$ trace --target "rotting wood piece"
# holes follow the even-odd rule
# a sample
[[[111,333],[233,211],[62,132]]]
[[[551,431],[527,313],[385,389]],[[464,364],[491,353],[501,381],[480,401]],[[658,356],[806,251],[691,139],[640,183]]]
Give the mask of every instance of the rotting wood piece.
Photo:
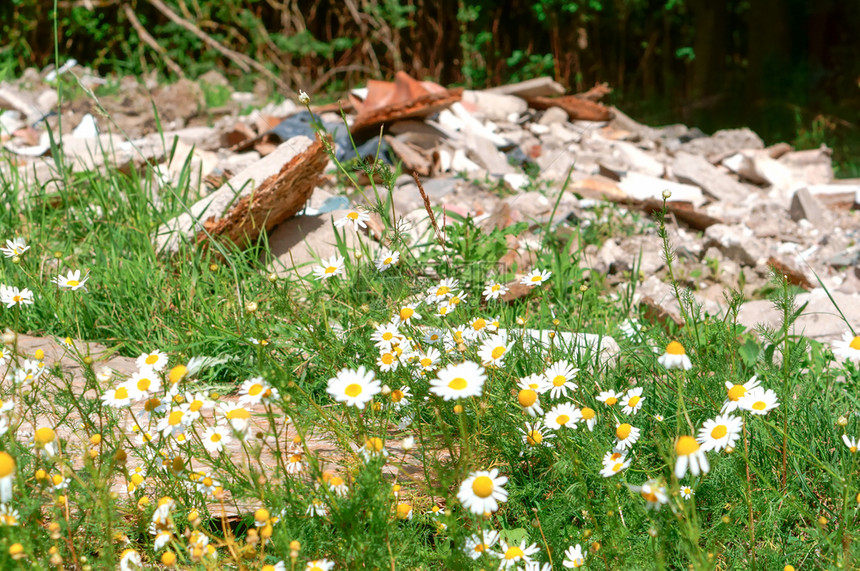
[[[565,110],[571,120],[598,121],[607,121],[611,119],[612,115],[611,110],[607,107],[598,103],[584,99],[575,95],[569,95],[560,97],[534,97],[526,98],[529,106],[538,110],[544,110],[553,107],[559,107]]]
[[[328,159],[322,141],[318,138],[307,149],[285,164],[278,173],[267,178],[251,193],[239,199],[235,205],[219,219],[210,218],[203,224],[205,231],[198,232],[197,239],[198,244],[208,244],[208,234],[212,236],[229,240],[241,247],[245,247],[257,239],[263,231],[269,231],[302,209],[317,185],[321,182],[322,175]]]
[[[463,88],[457,88],[438,93],[429,93],[407,101],[399,101],[383,107],[360,113],[356,116],[351,128],[352,133],[357,136],[363,134],[381,125],[412,118],[426,117],[444,109],[457,102],[462,98]]]

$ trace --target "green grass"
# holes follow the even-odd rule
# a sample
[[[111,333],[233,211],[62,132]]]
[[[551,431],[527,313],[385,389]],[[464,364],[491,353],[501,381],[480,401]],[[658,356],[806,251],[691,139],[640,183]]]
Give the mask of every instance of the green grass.
[[[201,444],[206,428],[225,419],[208,415],[186,425],[187,445],[163,436],[143,445],[127,432],[129,410],[104,406],[98,397],[126,380],[97,378],[98,366],[79,353],[88,393],[55,370],[36,383],[3,381],[3,400],[15,403],[5,416],[12,428],[0,437],[0,446],[16,463],[11,507],[18,511],[18,526],[0,528],[0,564],[4,569],[53,567],[52,556],[76,568],[113,569],[126,548],[138,550],[147,566],[170,550],[184,569],[254,569],[283,560],[290,569],[304,569],[310,559],[328,558],[340,569],[491,569],[504,561],[487,553],[474,561],[462,551],[468,537],[480,530],[498,530],[504,540],[538,547],[534,559],[562,570],[567,547],[580,543],[589,569],[780,569],[789,564],[802,569],[852,568],[858,564],[858,458],[841,441],[842,433],[858,437],[858,371],[852,363],[838,365],[830,348],[795,335],[792,325],[797,313],[790,288],[776,279],[772,297],[785,316],[782,328],[754,335],[732,321],[743,300],[736,295],[727,318],[706,315],[685,301],[686,324],[681,330],[643,321],[632,301],[636,281],[617,291],[593,271],[587,280],[579,263],[584,247],[615,235],[662,231],[662,223],[606,207],[587,227],[571,223],[536,230],[541,243],[535,267],[553,272],[548,282],[512,303],[481,299],[487,280],[509,281],[515,274],[496,274],[508,234],[522,227],[484,233],[469,219],[450,226],[441,245],[430,235],[413,244],[397,231],[384,202],[374,206],[386,222],[383,244],[401,253],[400,262],[382,273],[375,269],[367,238],[361,257],[347,251],[344,273],[328,280],[270,278],[266,238],[247,250],[185,247],[171,259],[160,257],[149,240],[156,228],[192,203],[197,192],[185,183],[155,192],[146,166],[136,173],[75,174],[61,167],[57,192],[26,188],[16,173],[2,180],[4,240],[24,236],[32,247],[20,257],[0,260],[0,283],[34,291],[35,304],[0,309],[0,326],[16,331],[101,342],[132,358],[158,348],[169,356],[169,365],[157,374],[167,388],[171,368],[203,355],[232,359],[183,377],[171,393],[157,392],[166,408],[135,420],[150,433],[178,407],[173,395],[215,390],[228,395],[253,376],[276,391],[236,454],[209,453]],[[428,352],[427,327],[449,333],[479,316],[494,318],[510,333],[502,365],[488,368],[480,396],[445,402],[429,390],[440,369],[466,361],[480,363],[481,338],[443,346],[436,370],[422,371],[408,355]],[[742,385],[754,375],[778,396],[779,406],[762,417],[743,411],[743,433],[732,452],[708,452],[709,473],[675,478],[676,442],[716,416],[726,398],[725,382]],[[577,367],[576,388],[566,397],[539,396],[545,412],[561,402],[597,411],[595,429],[563,430],[537,447],[525,444],[522,432],[533,419],[521,409],[518,381],[562,359]],[[466,296],[449,317],[438,317],[435,305],[422,303],[420,327],[401,326],[403,358],[396,372],[381,372],[371,333],[444,278],[457,279]],[[326,390],[338,371],[364,366],[392,390],[410,388],[408,404],[399,408],[384,390],[360,410],[336,402]],[[470,513],[456,497],[462,482],[476,471],[492,468],[507,478],[508,499],[487,517]],[[237,520],[222,521],[205,509],[220,493],[198,489],[199,473],[209,474],[241,504],[268,508],[258,528],[250,510]],[[615,445],[616,425],[627,421],[642,432],[629,455],[630,467],[611,477],[600,476],[602,458]],[[566,331],[613,335],[621,351],[609,362],[559,342]],[[642,387],[643,407],[632,417],[595,399],[602,390],[625,391]],[[160,497],[176,502],[165,527],[174,533],[166,547],[155,551],[149,526]],[[26,432],[45,425],[62,433],[62,453],[50,457],[30,445]],[[672,339],[680,341],[693,363],[691,370],[667,370],[656,360]],[[647,510],[643,497],[627,488],[651,480],[666,488],[667,502],[658,510]],[[88,292],[62,290],[50,280],[75,268],[89,272]],[[380,438],[391,455],[366,461],[355,451],[370,438]],[[528,344],[517,332],[525,328],[549,330],[557,335],[547,347]],[[111,492],[111,482],[123,484],[139,466],[146,483],[132,492]],[[219,563],[192,546],[191,530],[208,538]],[[67,476],[68,488],[54,491],[37,471]],[[284,467],[294,453],[307,462],[301,474],[289,474]],[[383,164],[363,167],[392,185],[393,177]],[[343,498],[328,487],[332,474],[346,482]],[[641,332],[628,336],[621,329],[631,318],[641,322]],[[13,355],[13,372],[38,355]],[[306,512],[315,499],[328,513],[311,518]],[[411,519],[397,518],[399,503],[413,507]],[[665,236],[647,246],[672,253]],[[694,488],[693,500],[680,497],[681,485]],[[20,544],[25,558],[12,560],[13,544]],[[311,445],[320,439],[329,443],[330,452]],[[415,446],[406,454],[402,442],[413,437]],[[268,346],[254,345],[249,338],[269,339]]]

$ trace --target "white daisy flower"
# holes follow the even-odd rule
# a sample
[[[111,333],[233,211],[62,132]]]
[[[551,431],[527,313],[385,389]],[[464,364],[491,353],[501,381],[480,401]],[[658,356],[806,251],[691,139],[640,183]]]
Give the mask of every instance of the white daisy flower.
[[[372,370],[368,370],[362,365],[357,370],[343,369],[328,381],[327,391],[336,401],[344,403],[348,406],[354,406],[363,410],[366,404],[377,394],[381,391],[381,383],[374,379],[375,374]]]
[[[860,447],[860,439],[856,438],[852,438],[843,433],[842,438],[844,443],[851,453],[855,453],[858,451],[858,447]]]
[[[15,477],[16,465],[14,458],[6,452],[0,451],[0,502],[6,504],[12,500],[13,492],[13,485]]]
[[[668,497],[665,486],[656,480],[650,480],[639,486],[627,485],[632,492],[639,493],[646,502],[646,509],[660,510],[661,506],[668,502]]]
[[[86,285],[85,285],[89,277],[88,273],[81,278],[81,270],[69,270],[66,276],[61,275],[54,277],[51,281],[57,285],[60,289],[68,289],[75,291],[82,289],[83,291],[87,291]]]
[[[687,472],[688,468],[693,476],[697,476],[701,473],[705,473],[709,472],[710,466],[704,451],[696,440],[691,436],[684,435],[679,438],[675,447],[678,457],[676,461],[675,474],[678,479],[682,479]]]
[[[417,363],[423,371],[432,371],[437,368],[441,358],[441,354],[439,350],[433,347],[428,347],[419,357]]]
[[[520,284],[529,286],[530,287],[541,285],[551,277],[552,272],[545,270],[534,269],[521,279]]]
[[[541,374],[534,374],[522,378],[518,382],[518,387],[521,389],[529,389],[533,390],[539,394],[543,394],[550,390],[551,386],[547,381],[545,376]]]
[[[467,538],[464,548],[465,553],[474,560],[479,559],[484,553],[488,553],[490,548],[494,546],[498,540],[499,536],[499,532],[492,530],[481,530],[481,531]]]
[[[122,383],[118,387],[107,390],[101,397],[101,399],[107,407],[121,408],[130,406],[132,399],[128,390]]]
[[[565,557],[562,563],[565,568],[578,568],[584,566],[585,562],[585,556],[580,544],[576,544],[575,546],[570,546],[565,552]]]
[[[405,304],[399,308],[398,313],[392,321],[397,324],[403,323],[409,325],[413,323],[413,321],[421,320],[422,316],[415,309],[420,305],[420,301],[415,303]]]
[[[393,323],[385,323],[377,326],[374,332],[371,336],[371,340],[375,342],[375,346],[381,350],[389,350],[394,346],[401,344],[406,339],[399,331],[397,324]]]
[[[544,417],[544,422],[549,429],[558,430],[563,427],[568,428],[576,428],[577,423],[583,418],[581,411],[569,403],[561,403],[553,407]]]
[[[483,365],[503,367],[504,358],[511,346],[507,342],[506,336],[498,334],[494,334],[484,341],[478,352],[478,356],[482,359]]]
[[[594,427],[596,424],[597,419],[595,410],[589,407],[583,407],[580,412],[581,412],[582,418],[586,423],[586,425],[589,431],[593,431]]]
[[[740,400],[750,391],[760,386],[757,376],[754,375],[750,380],[743,384],[734,384],[728,381],[724,382],[727,390],[727,398],[721,409],[721,413],[725,414],[737,410]]]
[[[498,470],[494,468],[488,471],[480,471],[471,473],[461,484],[457,496],[462,505],[471,512],[480,515],[492,513],[498,510],[498,503],[507,501],[508,494],[504,487],[509,478],[499,475]]]
[[[764,390],[761,386],[746,393],[744,397],[738,402],[738,407],[751,413],[757,415],[764,415],[775,408],[779,406],[777,395],[772,389]]]
[[[677,341],[671,341],[667,346],[664,354],[658,357],[658,363],[667,369],[682,368],[680,369],[689,370],[692,368],[692,364],[682,344]]]
[[[628,390],[622,402],[622,412],[627,415],[636,414],[642,406],[645,399],[641,396],[643,391],[643,387],[637,387],[632,389]]]
[[[383,248],[379,253],[374,263],[378,271],[382,272],[394,265],[399,261],[400,255],[399,251],[392,251],[387,248]]]
[[[426,298],[426,303],[433,305],[445,302],[452,297],[454,290],[459,286],[459,280],[452,278],[447,278],[442,280],[439,284],[428,288]]]
[[[860,361],[860,336],[856,336],[849,332],[845,332],[841,341],[834,341],[832,344],[833,354],[844,359],[855,361],[855,362]]]
[[[159,392],[161,389],[161,379],[157,376],[153,370],[145,368],[135,373],[122,385],[126,386],[131,397],[135,401],[147,399],[152,394]]]
[[[733,415],[721,415],[713,419],[707,420],[699,431],[697,439],[705,452],[710,451],[714,451],[718,452],[727,447],[734,447],[736,442],[741,436],[743,422],[741,418]]]
[[[313,272],[316,280],[328,279],[339,275],[344,272],[344,257],[335,255],[326,260],[325,258],[321,260],[321,265],[314,267]]]
[[[505,295],[509,290],[509,289],[506,285],[498,283],[494,281],[490,281],[485,288],[482,293],[482,294],[488,301],[497,299]]]
[[[544,375],[551,388],[550,394],[551,398],[559,398],[563,396],[567,396],[569,391],[573,391],[577,389],[577,384],[573,380],[580,369],[573,367],[567,360],[561,360],[554,363],[545,371]]]
[[[201,436],[201,440],[204,447],[209,453],[214,453],[221,452],[225,446],[232,440],[230,428],[223,426],[213,426],[206,429]]]
[[[10,240],[6,240],[5,247],[0,247],[0,252],[2,252],[5,257],[9,258],[23,255],[30,247],[24,238],[14,238]]]
[[[340,228],[348,225],[352,226],[353,230],[357,231],[361,228],[367,228],[366,222],[370,219],[369,213],[362,209],[356,209],[349,212],[338,220],[334,221],[334,226]]]
[[[160,371],[164,369],[168,363],[168,356],[164,353],[157,349],[149,353],[142,353],[136,360],[136,364],[141,372],[145,370]]]
[[[611,390],[603,391],[595,398],[600,402],[602,402],[608,406],[613,406],[618,403],[620,399],[624,396],[624,392],[618,392]]]
[[[684,485],[680,487],[679,494],[685,499],[689,500],[695,493],[693,489],[690,486]]]
[[[388,452],[384,446],[384,441],[378,437],[371,437],[366,440],[364,445],[359,449],[358,453],[363,457],[366,462],[378,457],[384,458],[388,456]]]
[[[30,305],[34,304],[34,296],[32,291],[27,288],[20,290],[17,287],[11,286],[0,285],[0,303],[5,304],[7,308],[11,308],[17,305],[19,306]]]
[[[277,390],[266,383],[263,378],[258,376],[244,381],[240,388],[239,395],[239,402],[244,404],[251,405],[257,404],[261,402],[269,402],[278,398],[279,394]]]
[[[469,361],[457,364],[450,364],[445,368],[437,372],[437,378],[430,381],[430,392],[446,400],[458,399],[481,395],[486,376],[485,369],[476,363]]]
[[[623,451],[615,450],[611,452],[607,452],[602,460],[603,469],[600,471],[600,475],[606,478],[611,477],[629,467],[631,461],[626,459],[626,453]]]
[[[307,464],[304,460],[302,453],[293,453],[288,457],[286,467],[288,473],[293,474],[299,474],[306,468]]]
[[[622,450],[630,449],[638,440],[641,432],[639,428],[634,427],[627,423],[623,423],[619,424],[616,424],[616,447]]]
[[[306,566],[305,571],[330,571],[334,568],[335,563],[326,559],[317,560],[309,561]]]
[[[547,440],[557,437],[554,433],[546,432],[546,428],[540,419],[533,423],[526,423],[525,428],[518,429],[522,434],[523,443],[527,445],[530,448],[534,448],[548,445]]]
[[[540,405],[538,394],[537,392],[529,388],[530,389],[521,389],[518,393],[517,400],[523,410],[533,417],[539,415],[543,415],[543,410]]]
[[[500,545],[501,553],[490,552],[501,559],[499,569],[507,569],[518,566],[519,563],[527,564],[533,561],[531,556],[539,552],[539,548],[534,544],[527,546],[527,542],[524,538],[519,545],[509,545],[503,540]]]

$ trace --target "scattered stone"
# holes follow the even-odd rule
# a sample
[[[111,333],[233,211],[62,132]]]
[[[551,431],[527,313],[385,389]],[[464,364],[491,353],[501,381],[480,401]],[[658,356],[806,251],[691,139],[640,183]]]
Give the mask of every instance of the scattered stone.
[[[600,104],[584,99],[578,97],[574,95],[569,96],[553,97],[545,97],[539,96],[526,98],[530,107],[540,110],[548,109],[552,107],[558,107],[566,111],[570,120],[599,121],[608,121],[611,117],[611,111],[606,107]]]
[[[503,86],[495,87],[484,91],[497,94],[511,95],[523,98],[560,95],[564,93],[564,88],[558,83],[551,78],[545,76]]]
[[[786,153],[780,156],[775,156],[771,153],[771,158],[778,158],[780,163],[787,167],[791,173],[794,180],[800,180],[812,185],[829,184],[833,180],[832,149],[822,145],[820,148]]]
[[[696,207],[702,206],[705,202],[701,189],[695,186],[669,181],[651,176],[641,174],[637,172],[628,172],[617,186],[629,197],[641,201],[649,199],[662,200],[663,192],[668,190],[672,193],[667,202],[687,202]]]
[[[709,137],[696,138],[681,144],[679,150],[693,154],[704,155],[710,160],[733,152],[750,149],[764,149],[764,144],[760,137],[747,127],[739,129],[733,129],[719,130]]]
[[[560,123],[566,123],[569,117],[568,112],[560,107],[549,107],[542,115],[538,121],[539,124],[547,126]]]
[[[162,87],[153,94],[153,103],[157,110],[162,124],[177,122],[182,123],[178,126],[183,126],[188,119],[196,115],[205,105],[205,96],[200,86],[195,82],[183,78],[175,83]]]
[[[761,245],[750,228],[742,224],[737,225],[715,224],[705,230],[705,248],[715,247],[726,257],[743,265],[753,267],[757,265],[760,253],[764,251]]]
[[[795,221],[799,221],[804,218],[814,225],[819,225],[823,223],[825,219],[824,214],[824,209],[820,202],[809,192],[809,189],[804,187],[796,191],[793,196],[789,210],[790,217]]]
[[[700,187],[711,198],[737,204],[742,204],[748,196],[746,189],[739,182],[716,167],[703,157],[685,152],[678,152],[672,164],[672,171],[675,177],[679,182],[692,184]]]
[[[269,269],[281,277],[304,276],[312,272],[312,266],[322,259],[341,254],[338,248],[338,235],[343,238],[348,252],[354,252],[359,245],[360,235],[350,228],[335,229],[332,222],[348,214],[349,210],[337,210],[332,212],[322,213],[316,216],[295,216],[278,226],[270,235],[268,241],[273,259]]]
[[[467,90],[463,92],[462,103],[469,111],[491,121],[515,121],[528,110],[528,103],[520,97],[487,91],[473,91]]]

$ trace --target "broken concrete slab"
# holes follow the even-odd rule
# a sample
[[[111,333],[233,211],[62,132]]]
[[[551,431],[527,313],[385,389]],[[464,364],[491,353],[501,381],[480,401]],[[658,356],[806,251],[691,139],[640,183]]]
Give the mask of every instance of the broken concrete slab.
[[[791,204],[788,211],[791,218],[796,221],[804,219],[815,225],[819,225],[823,223],[825,219],[824,214],[824,207],[810,192],[808,188],[804,187],[796,191],[792,197]]]
[[[462,102],[466,109],[477,115],[492,121],[515,121],[529,109],[526,101],[520,97],[487,91],[477,91],[467,90],[463,92]]]
[[[495,87],[485,90],[487,92],[501,94],[511,95],[523,98],[545,96],[563,95],[564,91],[563,86],[549,77],[544,76],[516,83]]]
[[[794,324],[792,332],[821,342],[828,343],[841,338],[848,328],[823,288],[816,288],[808,293],[803,293],[796,296],[796,303],[798,307],[808,304],[803,312]],[[760,324],[776,329],[781,326],[783,315],[770,300],[754,300],[743,304],[738,315],[738,322],[752,330]],[[848,321],[853,324],[860,323],[860,295],[830,291],[831,296]]]
[[[573,121],[578,120],[599,122],[608,121],[612,117],[610,109],[603,105],[595,102],[580,98],[574,95],[569,96],[553,97],[545,97],[541,96],[531,97],[527,97],[528,105],[534,109],[543,110],[553,107],[558,107],[567,112],[569,120]]]
[[[354,252],[359,246],[360,234],[349,228],[339,229],[334,227],[333,222],[348,214],[349,210],[338,210],[314,216],[294,216],[276,228],[271,234],[268,241],[272,258],[269,270],[281,277],[305,276],[312,272],[312,267],[318,260],[339,254],[337,234],[343,239],[348,252]]]
[[[764,144],[760,137],[754,132],[747,128],[719,130],[710,136],[697,138],[681,144],[678,150],[694,154],[706,156],[709,160],[733,152],[750,149],[764,149]]]
[[[739,204],[743,203],[748,195],[747,189],[739,182],[712,164],[706,159],[699,155],[695,155],[685,152],[680,152],[675,155],[672,165],[672,173],[679,182],[691,184],[698,186],[709,196],[714,199]]]
[[[728,258],[746,266],[755,267],[759,262],[761,255],[764,251],[763,246],[749,227],[744,224],[729,225],[725,224],[716,224],[709,227],[705,232],[705,248],[715,247]]]
[[[670,181],[634,172],[628,172],[617,185],[629,197],[638,200],[645,200],[649,199],[662,200],[663,192],[668,191],[672,193],[667,202],[687,202],[696,207],[702,206],[706,201],[700,187]]]
[[[212,235],[221,235],[237,243],[244,243],[255,238],[262,231],[270,229],[301,209],[316,185],[327,160],[321,143],[304,137],[297,137],[280,145],[276,151],[240,172],[219,189],[196,203],[186,212],[161,226],[153,237],[157,251],[172,254],[177,252],[181,244],[186,241],[196,242],[201,231],[205,229]]]
[[[824,145],[816,149],[788,152],[778,157],[779,162],[788,168],[795,180],[808,184],[814,185],[831,183],[834,177],[832,162],[832,149]]]

